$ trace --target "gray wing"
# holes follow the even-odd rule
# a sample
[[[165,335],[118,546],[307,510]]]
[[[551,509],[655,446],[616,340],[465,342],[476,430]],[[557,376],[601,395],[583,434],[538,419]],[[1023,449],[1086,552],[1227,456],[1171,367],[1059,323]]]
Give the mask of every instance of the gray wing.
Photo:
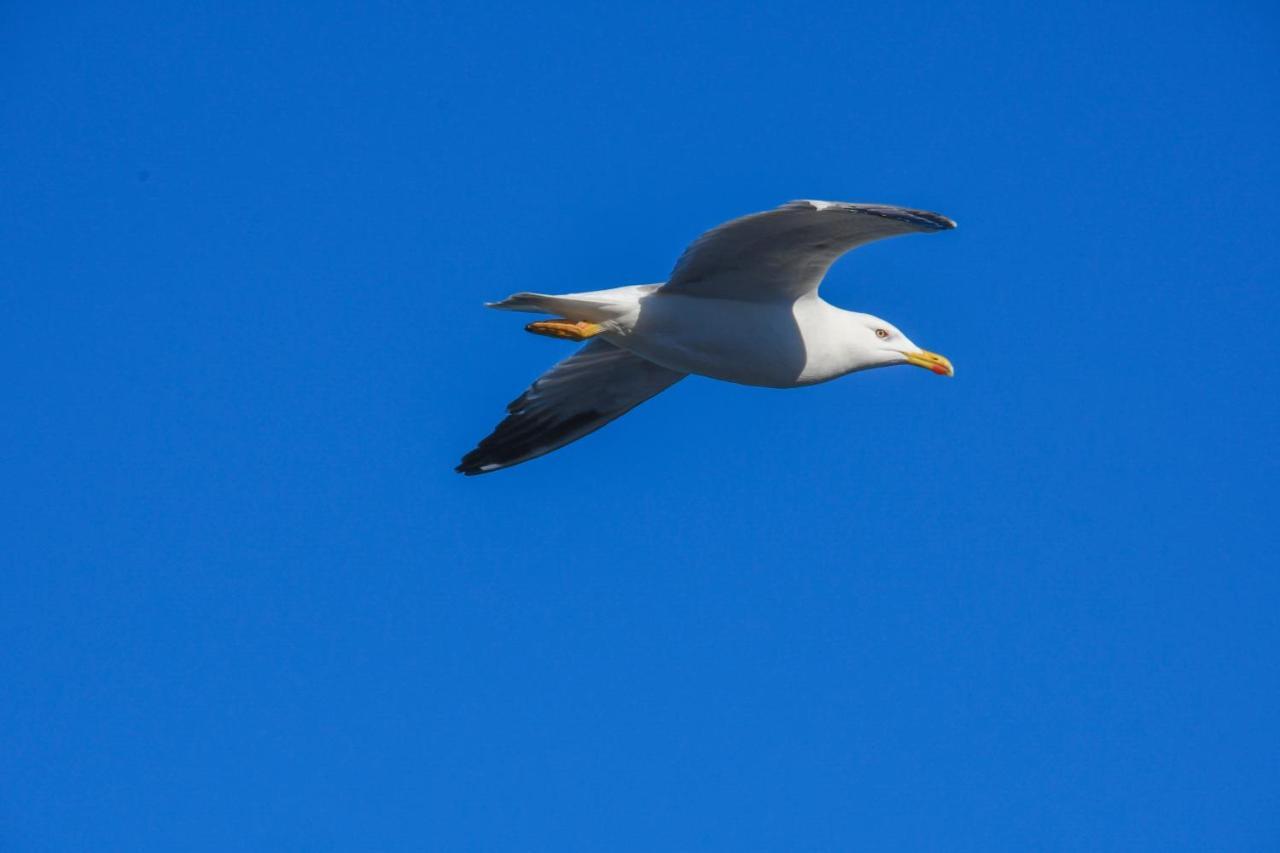
[[[507,406],[508,416],[472,451],[465,456],[455,470],[466,475],[482,474],[521,463],[558,449],[598,429],[683,378],[686,374],[666,369],[597,338],[541,376],[518,398]]]
[[[792,300],[816,289],[832,263],[846,251],[876,240],[909,233],[954,229],[956,223],[939,214],[890,206],[802,200],[790,202],[776,209],[732,220],[701,235],[682,254],[662,292],[751,301]]]

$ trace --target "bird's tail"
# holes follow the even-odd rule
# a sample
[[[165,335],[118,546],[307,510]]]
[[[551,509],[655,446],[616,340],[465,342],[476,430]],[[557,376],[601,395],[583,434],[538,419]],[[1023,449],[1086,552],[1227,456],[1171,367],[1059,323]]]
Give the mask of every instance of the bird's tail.
[[[486,307],[502,310],[536,313],[557,313],[558,309],[554,305],[560,298],[552,295],[529,292],[519,292],[499,301],[485,303]]]
[[[529,292],[518,292],[498,302],[486,303],[487,307],[502,310],[549,314],[575,321],[602,322],[634,311],[637,301],[657,289],[658,285],[636,285],[597,291],[558,295]]]

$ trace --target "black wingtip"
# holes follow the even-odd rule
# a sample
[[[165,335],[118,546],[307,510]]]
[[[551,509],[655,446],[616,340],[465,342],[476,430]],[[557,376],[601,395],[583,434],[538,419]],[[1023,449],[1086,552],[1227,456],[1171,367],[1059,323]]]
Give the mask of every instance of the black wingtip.
[[[565,417],[556,417],[544,414],[526,413],[520,405],[527,398],[523,395],[512,404],[513,410],[476,448],[464,456],[455,470],[467,476],[479,475],[514,466],[541,456],[591,432],[617,416],[593,409],[587,409]]]
[[[925,213],[924,215],[928,217],[937,226],[938,230],[950,230],[957,227],[957,223],[948,217],[934,213]]]
[[[936,231],[954,229],[957,223],[947,217],[933,212],[885,205],[807,200],[795,200],[782,205],[781,209],[802,209],[822,211],[834,210],[875,216],[900,222],[925,230]]]
[[[956,223],[948,217],[928,211],[900,208],[866,207],[863,212],[933,231],[949,230],[956,228]]]
[[[454,468],[454,472],[465,476],[470,477],[492,472],[506,466],[492,464],[494,460],[487,458],[487,455],[482,456],[478,448],[463,457],[459,464]]]

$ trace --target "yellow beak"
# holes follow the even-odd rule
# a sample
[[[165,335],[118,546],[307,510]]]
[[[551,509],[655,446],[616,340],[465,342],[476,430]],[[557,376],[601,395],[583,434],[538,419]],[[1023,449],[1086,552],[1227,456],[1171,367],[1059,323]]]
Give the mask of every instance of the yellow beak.
[[[921,350],[913,352],[904,353],[906,360],[910,364],[930,370],[938,375],[954,376],[955,372],[951,362],[944,356],[930,352]]]

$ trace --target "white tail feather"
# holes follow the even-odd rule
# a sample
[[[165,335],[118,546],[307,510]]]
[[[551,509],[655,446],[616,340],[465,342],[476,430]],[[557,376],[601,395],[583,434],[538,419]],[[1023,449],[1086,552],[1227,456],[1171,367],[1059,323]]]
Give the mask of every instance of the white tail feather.
[[[502,310],[531,312],[536,313],[554,313],[552,309],[545,307],[545,300],[550,300],[556,298],[549,295],[529,292],[521,292],[512,295],[500,301],[485,303],[486,307]]]
[[[639,300],[656,290],[660,284],[630,286],[591,292],[557,295],[528,292],[519,292],[497,302],[486,303],[487,307],[502,310],[550,314],[576,321],[601,322],[621,316],[634,311]]]

